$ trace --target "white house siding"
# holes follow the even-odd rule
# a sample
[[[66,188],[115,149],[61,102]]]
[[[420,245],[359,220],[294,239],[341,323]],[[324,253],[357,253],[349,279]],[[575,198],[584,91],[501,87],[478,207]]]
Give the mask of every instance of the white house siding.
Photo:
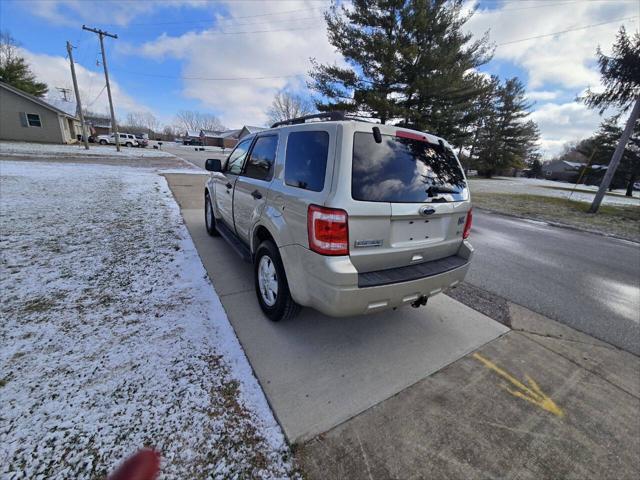
[[[59,114],[10,91],[4,88],[0,88],[0,140],[11,140],[35,142],[60,143],[66,143],[59,118]],[[23,122],[21,118],[21,113],[35,114],[39,114],[42,126],[38,127],[23,126]]]

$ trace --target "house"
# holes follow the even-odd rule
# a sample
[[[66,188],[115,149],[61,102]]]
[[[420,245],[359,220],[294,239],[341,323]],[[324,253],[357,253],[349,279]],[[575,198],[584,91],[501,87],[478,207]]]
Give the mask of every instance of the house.
[[[185,145],[203,145],[200,137],[201,131],[187,129],[182,136],[182,143]]]
[[[73,115],[62,110],[48,103],[42,99],[31,95],[19,89],[0,81],[0,140],[9,140],[64,144],[77,142],[77,138],[81,133],[79,120]]]
[[[263,127],[251,126],[246,126],[246,125],[241,128],[237,138],[240,139],[248,135],[259,132],[260,131],[265,130],[267,129]]]
[[[85,114],[85,122],[89,130],[90,135],[94,136],[103,135],[107,135],[111,133],[111,121],[110,117],[106,116],[102,116],[92,113],[90,114]]]
[[[200,137],[203,145],[210,146],[216,146],[224,149],[227,148],[233,148],[237,143],[241,130],[228,130],[220,132],[219,131],[201,130]]]
[[[558,159],[543,164],[543,170],[544,178],[550,180],[562,181],[572,183],[584,183],[588,184],[597,183],[602,177],[607,168],[606,165],[588,165],[582,162],[574,162]]]

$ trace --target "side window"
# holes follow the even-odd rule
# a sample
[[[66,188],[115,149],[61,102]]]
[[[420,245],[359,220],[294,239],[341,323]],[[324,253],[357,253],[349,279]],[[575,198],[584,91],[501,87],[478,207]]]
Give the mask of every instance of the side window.
[[[245,157],[249,148],[251,143],[251,139],[247,139],[247,140],[240,142],[232,152],[228,158],[227,163],[225,170],[226,173],[233,174],[237,175],[241,173]]]
[[[27,114],[27,121],[29,126],[32,127],[42,127],[42,125],[40,117],[38,114]]]
[[[287,143],[285,165],[285,184],[292,186],[313,191],[323,191],[328,153],[329,137],[328,131],[302,131],[289,134]]]
[[[277,135],[261,136],[256,140],[246,165],[244,176],[262,180],[271,180],[273,173],[273,166],[275,161],[278,139]]]

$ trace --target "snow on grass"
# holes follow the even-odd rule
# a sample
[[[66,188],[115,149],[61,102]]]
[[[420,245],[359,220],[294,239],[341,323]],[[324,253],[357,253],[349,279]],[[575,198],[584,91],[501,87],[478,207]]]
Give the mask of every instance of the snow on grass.
[[[296,475],[284,437],[271,412],[204,269],[164,178],[137,168],[63,164],[0,162],[0,244],[1,248],[0,283],[2,294],[0,337],[0,478],[51,479],[102,478],[127,456],[147,445],[162,453],[162,478],[284,478]]]
[[[161,157],[169,157],[174,156],[167,152],[151,148],[126,147],[122,146],[119,153],[115,146],[108,145],[90,144],[90,149],[86,150],[83,144],[71,144],[67,145],[59,144],[32,143],[24,142],[6,142],[4,141],[0,143],[0,155],[5,156],[31,156],[46,157],[71,156],[75,157],[82,156],[98,156],[107,157],[111,156],[133,158],[152,157],[156,158]]]

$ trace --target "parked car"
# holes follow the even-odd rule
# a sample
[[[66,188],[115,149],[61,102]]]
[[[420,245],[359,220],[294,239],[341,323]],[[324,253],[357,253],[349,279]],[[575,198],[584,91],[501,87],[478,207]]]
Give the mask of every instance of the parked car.
[[[136,138],[133,134],[123,133],[119,133],[119,141],[121,145],[129,147],[135,147],[139,146],[138,140]],[[96,137],[98,143],[102,145],[111,144],[116,144],[115,137],[113,133],[108,135],[100,135]]]
[[[138,143],[138,147],[144,148],[148,146],[149,144],[148,135],[144,134],[136,134],[135,137]]]
[[[253,262],[256,295],[263,312],[273,321],[292,318],[301,306],[310,306],[330,316],[344,316],[369,313],[407,305],[418,307],[426,304],[428,298],[463,281],[474,251],[468,241],[472,220],[470,196],[463,170],[453,150],[444,140],[433,135],[403,128],[354,120],[337,111],[276,123],[271,128],[243,138],[225,161],[208,159],[205,168],[212,172],[204,189],[206,229],[211,236],[221,235],[247,260]]]

